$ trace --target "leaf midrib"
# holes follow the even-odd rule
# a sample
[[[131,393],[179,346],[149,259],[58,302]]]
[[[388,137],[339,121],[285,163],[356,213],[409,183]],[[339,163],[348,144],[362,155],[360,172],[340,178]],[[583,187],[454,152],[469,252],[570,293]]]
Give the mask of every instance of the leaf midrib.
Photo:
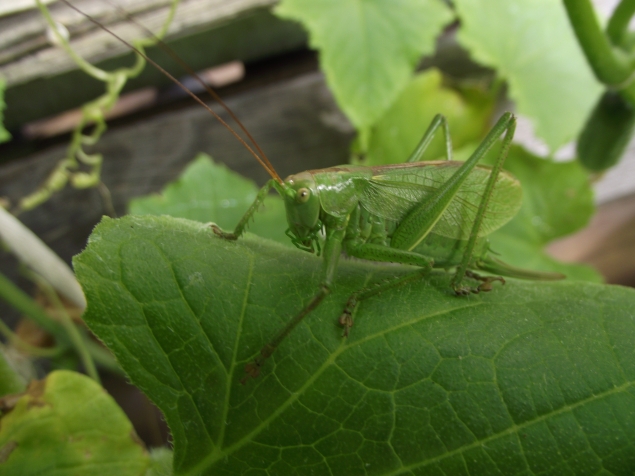
[[[252,285],[253,272],[255,267],[255,258],[253,254],[249,255],[249,269],[246,281],[245,291],[234,345],[230,367],[228,370],[228,383],[226,387],[224,409],[221,421],[221,428],[216,448],[213,453],[219,453],[222,457],[222,447],[224,440],[226,425],[223,423],[226,421],[230,406],[230,399],[232,386],[230,380],[233,376],[237,361],[240,338],[242,336],[243,324],[246,313],[247,305]]]
[[[355,347],[375,338],[380,337],[385,334],[401,328],[408,327],[423,320],[440,316],[460,309],[479,306],[485,303],[477,303],[466,306],[460,306],[450,309],[445,309],[435,313],[413,319],[382,331],[367,336],[352,343],[342,340],[340,344],[329,356],[324,362],[322,366],[305,382],[305,384],[292,394],[290,398],[276,409],[269,417],[264,420],[256,427],[242,438],[227,448],[212,453],[193,468],[187,474],[194,474],[211,466],[217,461],[226,456],[236,451],[245,445],[253,441],[253,439],[292,404],[303,395],[306,390],[326,371],[345,350]]]

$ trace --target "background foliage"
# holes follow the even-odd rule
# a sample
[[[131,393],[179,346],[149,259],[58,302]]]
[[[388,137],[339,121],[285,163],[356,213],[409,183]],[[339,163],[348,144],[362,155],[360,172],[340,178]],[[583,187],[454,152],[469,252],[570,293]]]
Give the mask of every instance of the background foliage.
[[[635,468],[635,420],[633,416],[635,293],[630,289],[600,284],[600,276],[588,267],[558,263],[543,252],[545,243],[584,227],[594,210],[589,175],[578,162],[560,164],[513,146],[505,167],[521,179],[525,200],[519,215],[491,237],[492,247],[506,261],[521,267],[567,273],[567,281],[552,283],[513,280],[489,293],[458,298],[450,292],[450,274],[436,270],[429,278],[378,295],[360,305],[350,337],[344,340],[336,321],[350,293],[368,284],[408,271],[403,267],[342,260],[333,294],[293,332],[264,367],[262,377],[240,386],[244,366],[276,331],[313,296],[321,277],[321,260],[290,247],[281,200],[271,195],[245,238],[233,243],[217,238],[206,223],[213,221],[230,230],[256,195],[258,187],[201,155],[160,195],[139,198],[130,204],[131,216],[102,220],[74,265],[88,302],[84,322],[109,347],[128,376],[163,411],[172,433],[174,451],[147,452],[131,434],[131,423],[94,381],[71,372],[55,372],[17,397],[22,384],[9,364],[0,367],[7,376],[0,433],[0,468],[9,474],[23,474],[24,468],[49,472],[28,448],[44,449],[64,474],[81,474],[89,467],[97,474],[170,474],[191,474],[631,474]],[[498,114],[497,103],[504,88],[552,152],[578,134],[602,89],[587,63],[560,2],[455,0],[452,9],[441,0],[341,0],[333,1],[283,0],[276,13],[304,23],[336,100],[359,133],[351,149],[351,161],[371,166],[404,161],[436,112],[446,114],[451,125],[456,160],[468,157]],[[439,32],[459,19],[457,39],[476,61],[495,70],[493,81],[460,83],[433,69],[413,73],[422,55],[432,54]],[[436,142],[425,159],[439,159],[444,148]]]

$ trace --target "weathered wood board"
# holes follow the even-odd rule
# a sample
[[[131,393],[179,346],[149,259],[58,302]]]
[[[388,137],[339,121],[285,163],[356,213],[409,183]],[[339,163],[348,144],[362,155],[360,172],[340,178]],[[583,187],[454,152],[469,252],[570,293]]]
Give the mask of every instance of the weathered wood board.
[[[54,46],[47,40],[47,25],[37,9],[31,9],[0,18],[0,73],[7,81],[6,101],[8,112],[5,124],[10,130],[30,121],[40,119],[78,106],[103,92],[103,84],[77,70],[77,66],[62,49]],[[278,19],[269,11],[277,0],[181,0],[165,42],[195,71],[232,60],[253,61],[300,48],[306,44],[306,35],[299,24]],[[111,69],[132,64],[133,58],[127,47],[79,14],[60,2],[49,5],[53,16],[71,32],[71,46],[83,59],[107,69]],[[148,37],[147,32],[127,20],[124,15],[109,2],[98,0],[73,0],[74,5],[93,16],[127,40]],[[117,3],[138,22],[151,31],[158,32],[168,13],[170,0],[121,0]],[[125,90],[133,90],[146,85],[165,85],[170,81],[153,68],[146,68],[140,76],[128,83]],[[166,53],[155,47],[148,49],[148,54],[178,76],[182,74],[180,67],[170,60]]]

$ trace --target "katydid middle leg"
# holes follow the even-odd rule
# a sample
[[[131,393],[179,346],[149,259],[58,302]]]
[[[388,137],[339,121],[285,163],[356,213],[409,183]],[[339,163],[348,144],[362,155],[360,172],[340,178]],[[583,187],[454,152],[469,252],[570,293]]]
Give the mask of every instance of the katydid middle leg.
[[[389,240],[385,220],[377,216],[373,216],[359,205],[350,215],[344,247],[345,251],[349,256],[372,261],[386,262],[410,265],[421,268],[406,275],[372,284],[354,293],[350,296],[338,321],[344,329],[343,337],[348,337],[350,330],[353,325],[353,315],[357,307],[362,301],[387,290],[421,278],[430,272],[434,264],[432,259],[416,252],[393,248],[388,245]],[[433,136],[440,126],[444,126],[448,146],[452,147],[449,143],[449,134],[447,130],[447,122],[443,116],[437,114],[408,162],[415,162],[419,160]]]
[[[342,250],[342,244],[346,231],[347,219],[331,219],[328,224],[326,240],[324,244],[322,280],[318,290],[306,306],[305,306],[268,342],[263,347],[253,361],[249,362],[245,367],[246,376],[241,381],[244,385],[249,377],[255,378],[260,374],[260,370],[265,361],[271,356],[284,339],[304,318],[307,315],[314,310],[331,291],[334,280],[337,267]]]
[[[406,162],[420,162],[429,145],[434,137],[435,134],[440,127],[443,127],[443,132],[445,144],[445,152],[447,160],[452,160],[453,151],[449,127],[447,120],[442,114],[436,114],[424,134],[419,143]]]

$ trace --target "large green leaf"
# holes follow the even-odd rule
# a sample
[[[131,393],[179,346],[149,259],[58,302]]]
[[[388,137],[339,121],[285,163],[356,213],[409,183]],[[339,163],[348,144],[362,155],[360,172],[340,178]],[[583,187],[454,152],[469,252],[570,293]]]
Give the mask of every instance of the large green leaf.
[[[438,271],[425,280],[393,289],[360,304],[349,339],[342,338],[337,319],[350,293],[369,283],[407,272],[406,268],[342,260],[333,293],[293,331],[264,366],[261,377],[241,386],[244,366],[262,346],[317,290],[323,264],[317,257],[251,236],[232,243],[218,238],[203,224],[169,217],[131,216],[116,220],[105,218],[91,236],[88,247],[73,263],[88,300],[85,323],[111,348],[130,377],[163,411],[173,434],[176,474],[296,474],[300,475],[409,474],[631,474],[635,469],[635,290],[580,282],[539,283],[512,280],[488,293],[459,298],[450,293],[447,274]]]
[[[258,188],[255,183],[230,170],[222,164],[215,164],[207,154],[199,154],[187,167],[177,180],[167,185],[161,195],[155,194],[134,199],[129,204],[130,213],[138,215],[167,215],[199,221],[205,223],[213,222],[226,229],[232,229],[254,201],[258,192]],[[249,230],[258,235],[291,246],[290,240],[284,233],[287,227],[284,205],[279,196],[272,195],[267,197],[261,210],[255,215],[254,220],[250,223]]]
[[[487,129],[494,104],[493,97],[477,89],[466,89],[464,96],[454,90],[442,86],[442,75],[437,69],[430,69],[414,77],[386,113],[371,127],[368,139],[368,148],[362,162],[366,165],[381,165],[405,162],[418,144],[436,114],[443,114],[448,120],[454,147],[459,147],[483,137]],[[431,143],[423,159],[432,160],[441,158],[445,152],[442,131],[438,131],[436,139]]]
[[[461,21],[458,39],[471,53],[474,59],[497,70],[498,74],[509,83],[510,95],[515,101],[519,112],[530,117],[534,123],[536,133],[543,139],[552,150],[571,140],[580,131],[587,116],[601,92],[601,88],[595,79],[576,40],[561,2],[550,0],[455,0],[454,4]]]
[[[320,51],[320,61],[328,83],[339,105],[358,129],[362,129],[374,123],[391,104],[406,85],[422,55],[431,54],[434,50],[436,37],[453,16],[442,0],[283,0],[276,10],[277,14],[283,17],[300,21],[309,32],[311,45]]]
[[[43,381],[32,382],[27,391],[0,420],[0,472],[3,476],[46,475],[121,475],[142,476],[150,464],[146,450],[136,435],[129,420],[115,402],[96,382],[76,372],[64,371],[54,371]]]

